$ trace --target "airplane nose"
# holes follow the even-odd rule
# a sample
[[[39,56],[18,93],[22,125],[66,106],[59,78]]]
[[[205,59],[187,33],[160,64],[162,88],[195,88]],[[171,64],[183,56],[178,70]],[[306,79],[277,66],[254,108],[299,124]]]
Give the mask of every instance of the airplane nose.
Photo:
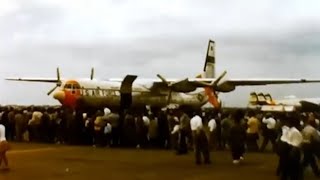
[[[61,103],[65,98],[65,93],[62,91],[58,91],[53,94],[53,98],[54,98],[60,101]]]

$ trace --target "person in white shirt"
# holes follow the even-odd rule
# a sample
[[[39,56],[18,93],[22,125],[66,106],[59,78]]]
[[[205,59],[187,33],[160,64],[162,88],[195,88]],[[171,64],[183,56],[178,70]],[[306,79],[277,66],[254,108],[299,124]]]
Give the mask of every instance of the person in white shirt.
[[[111,139],[112,127],[110,123],[108,122],[106,122],[106,125],[104,127],[104,136],[105,142],[104,142],[107,147],[109,147],[111,144]]]
[[[210,149],[211,151],[214,147],[214,145],[216,141],[216,136],[215,138],[217,123],[216,125],[216,121],[213,116],[211,116],[209,122],[208,121],[209,135],[209,143]]]
[[[180,129],[180,125],[176,124],[178,125],[175,125],[172,132],[171,133],[172,135],[178,133]]]
[[[267,113],[265,117],[262,120],[262,122],[265,128],[263,130],[263,140],[262,144],[260,148],[261,153],[262,152],[264,151],[266,147],[270,140],[274,152],[276,149],[276,141],[277,137],[276,126],[277,122],[276,121],[272,115],[271,113]]]
[[[292,179],[301,179],[303,175],[302,171],[301,160],[302,155],[301,151],[301,147],[303,142],[303,137],[299,130],[296,128],[300,126],[299,116],[295,114],[292,114],[292,115],[288,117],[289,123],[290,128],[287,133],[287,141],[290,147],[290,149],[288,153],[288,159],[287,163],[288,177]]]
[[[0,168],[2,164],[2,160],[4,161],[5,169],[9,169],[8,159],[6,155],[6,153],[10,148],[9,144],[6,139],[5,134],[5,126],[1,124],[0,125]]]
[[[150,121],[149,117],[145,115],[142,117],[143,122],[146,127],[149,127]]]
[[[311,120],[307,121],[307,124],[302,131],[303,139],[303,151],[304,155],[303,156],[303,160],[302,164],[303,168],[305,168],[310,165],[313,171],[314,175],[318,177],[320,176],[320,172],[317,164],[316,157],[316,143],[317,145],[320,141],[320,137],[317,130],[315,129],[316,125],[316,122],[314,121],[309,121]]]
[[[203,128],[202,119],[199,115],[196,115],[192,118],[191,118],[190,122],[191,130],[194,132],[198,130]]]
[[[195,151],[195,156],[196,164],[201,164],[201,153],[205,161],[204,162],[205,164],[209,164],[211,163],[210,161],[209,146],[207,137],[203,128],[202,119],[198,114],[201,114],[199,113],[195,113],[195,116],[190,120],[190,124],[192,132]]]
[[[211,118],[208,123],[209,131],[212,132],[216,129],[216,122],[214,118]]]
[[[287,178],[289,172],[288,171],[288,167],[287,163],[289,159],[288,153],[290,150],[290,146],[288,143],[288,132],[290,128],[286,125],[283,125],[281,129],[281,135],[278,144],[277,149],[277,153],[279,157],[278,165],[277,170],[277,175],[283,177],[283,179]]]

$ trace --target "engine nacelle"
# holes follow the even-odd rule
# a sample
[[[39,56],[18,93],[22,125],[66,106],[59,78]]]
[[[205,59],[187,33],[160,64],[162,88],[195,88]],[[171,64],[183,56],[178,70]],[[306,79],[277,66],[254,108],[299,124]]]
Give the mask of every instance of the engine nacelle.
[[[183,80],[175,83],[171,85],[172,90],[176,92],[181,92],[185,93],[190,92],[196,90],[197,87],[193,85],[186,79],[187,80]]]
[[[196,91],[196,87],[195,86],[187,85],[188,86],[182,85],[176,85],[172,87],[172,90],[176,92],[181,92],[185,93],[194,91],[195,89]]]
[[[230,92],[234,90],[235,90],[235,86],[229,83],[224,82],[224,83],[219,84],[216,88],[215,90],[219,92]]]

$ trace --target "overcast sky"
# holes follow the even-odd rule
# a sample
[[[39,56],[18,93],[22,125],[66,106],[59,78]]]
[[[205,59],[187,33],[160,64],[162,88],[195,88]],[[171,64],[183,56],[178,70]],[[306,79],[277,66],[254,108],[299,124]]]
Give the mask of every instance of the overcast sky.
[[[180,78],[193,77],[202,71],[204,62],[208,39],[216,40],[216,51],[217,73],[228,70],[227,78],[256,78],[260,77],[297,78],[320,78],[320,0],[301,1],[291,0],[244,0],[240,1],[236,0],[193,0],[137,0],[133,1],[121,0],[0,0],[0,78],[15,76],[56,77],[55,70],[59,65],[62,77],[89,77],[91,67],[95,67],[97,78],[123,77],[127,74],[137,74],[141,77],[156,78],[156,74],[160,73],[167,77],[175,77]],[[10,82],[0,79],[0,104],[58,104],[54,99],[45,94],[55,85],[36,83]],[[312,97],[319,96],[320,85],[276,85],[261,87],[240,87],[233,92],[220,96],[227,106],[246,106],[250,91],[256,91],[271,92],[276,98],[294,94],[299,97]]]

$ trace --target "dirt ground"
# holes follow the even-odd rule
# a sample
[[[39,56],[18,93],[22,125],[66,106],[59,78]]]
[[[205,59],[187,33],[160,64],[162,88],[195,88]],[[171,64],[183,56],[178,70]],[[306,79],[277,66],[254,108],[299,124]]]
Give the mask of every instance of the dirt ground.
[[[0,180],[16,180],[25,179],[38,180],[57,179],[61,180],[68,179],[73,179],[77,180],[86,179],[125,179],[142,180],[159,179],[163,180],[176,179],[199,180],[206,179],[242,179],[249,180],[278,179],[275,175],[275,171],[277,163],[277,156],[271,153],[250,153],[246,154],[244,162],[238,166],[232,165],[231,158],[229,151],[215,151],[211,153],[212,164],[208,165],[195,165],[193,152],[189,152],[189,154],[180,156],[175,155],[172,151],[164,150],[154,150],[98,148],[79,146],[50,145],[40,144],[16,143],[11,143],[12,149],[8,154],[11,169],[7,171],[0,170]],[[315,179],[309,168],[306,173],[306,179]]]

